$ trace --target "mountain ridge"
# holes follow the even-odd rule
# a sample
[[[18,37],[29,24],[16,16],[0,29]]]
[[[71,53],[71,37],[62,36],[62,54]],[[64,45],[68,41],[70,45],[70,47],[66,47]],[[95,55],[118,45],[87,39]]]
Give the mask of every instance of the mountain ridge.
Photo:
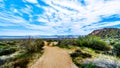
[[[102,28],[104,29],[100,29],[92,31],[89,35],[93,35],[98,36],[104,38],[108,38],[109,37],[113,38],[120,37],[120,29],[118,28]]]

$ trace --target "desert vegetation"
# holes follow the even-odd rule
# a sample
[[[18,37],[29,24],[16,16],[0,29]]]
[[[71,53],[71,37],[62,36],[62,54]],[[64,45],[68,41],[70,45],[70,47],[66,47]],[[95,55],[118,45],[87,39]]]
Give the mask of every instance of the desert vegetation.
[[[23,68],[28,68],[38,59],[42,56],[44,52],[43,47],[45,46],[44,42],[46,41],[48,44],[49,45],[54,47],[58,47],[62,49],[64,49],[68,51],[70,56],[71,57],[73,62],[79,67],[77,68],[120,68],[120,42],[118,37],[109,37],[108,35],[105,37],[100,37],[100,36],[103,33],[99,32],[101,33],[96,35],[93,35],[95,33],[93,33],[90,35],[84,36],[80,36],[77,38],[72,38],[54,39],[37,39],[32,38],[22,39],[6,39],[0,40],[0,68],[18,68],[16,67]],[[117,35],[113,34],[116,36],[119,36]],[[119,33],[119,31],[116,32]],[[56,42],[55,44],[53,43]],[[104,30],[103,31],[104,33]]]
[[[120,42],[118,42],[114,44],[113,47],[113,51],[115,55],[120,57]]]
[[[1,60],[0,64],[0,68],[14,68],[18,67],[23,68],[27,68],[27,65],[34,60],[40,57],[42,53],[42,48],[44,44],[43,40],[39,39],[33,39],[30,38],[26,39],[9,40],[5,41],[7,40],[0,41],[0,62]]]
[[[75,64],[80,68],[104,68],[101,66],[98,65],[100,63],[104,65],[104,62],[106,62],[107,63],[107,62],[111,62],[112,61],[113,63],[110,63],[110,64],[108,63],[108,65],[110,65],[110,66],[107,66],[107,64],[105,66],[107,66],[107,68],[110,68],[111,65],[111,68],[113,67],[120,67],[118,64],[119,64],[120,61],[120,59],[119,59],[120,56],[119,56],[120,54],[119,53],[120,52],[120,49],[119,46],[120,46],[119,42],[118,42],[118,39],[117,42],[113,38],[112,41],[109,41],[109,42],[107,40],[111,40],[111,39],[105,38],[103,39],[103,38],[97,36],[90,35],[90,36],[81,36],[76,39],[64,39],[59,41],[59,44],[55,46],[58,46],[62,48],[65,48],[69,50],[72,50],[72,52],[70,54]],[[102,56],[107,56],[105,58],[107,57],[109,60],[103,59]],[[87,59],[91,59],[91,61],[89,63],[87,63]],[[95,64],[95,61],[100,62],[98,64]],[[96,57],[100,57],[99,61],[98,60]],[[100,60],[103,60],[104,62],[100,61]],[[114,58],[114,60],[112,58]],[[103,55],[101,56],[101,55]],[[111,57],[113,57],[111,58]],[[113,40],[114,40],[114,41]],[[115,66],[116,65],[116,66]]]
[[[77,40],[77,45],[80,46],[88,47],[96,50],[106,51],[110,50],[110,48],[109,44],[104,41],[101,39],[99,38],[101,37],[91,36],[87,36],[83,37],[79,37]]]

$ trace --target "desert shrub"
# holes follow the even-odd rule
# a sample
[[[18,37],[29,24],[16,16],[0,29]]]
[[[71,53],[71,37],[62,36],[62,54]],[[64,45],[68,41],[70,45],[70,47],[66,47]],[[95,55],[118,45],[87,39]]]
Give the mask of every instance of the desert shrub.
[[[0,42],[0,46],[6,46],[8,45],[4,42]]]
[[[14,41],[10,41],[6,43],[10,45],[15,45],[17,43]]]
[[[43,40],[39,39],[36,39],[35,42],[35,46],[36,44],[38,48],[41,49],[44,45],[44,44]]]
[[[113,53],[118,56],[120,57],[120,42],[119,42],[113,45]]]
[[[97,66],[93,63],[88,63],[90,64],[84,64],[79,67],[81,68],[104,68],[102,67]]]
[[[56,40],[52,39],[46,39],[47,42],[54,42]]]
[[[22,58],[27,58],[25,57],[30,55],[31,54],[26,51],[21,51],[19,54],[15,55],[14,59],[12,60],[16,60]]]
[[[79,62],[74,61],[74,62],[77,66],[79,68],[104,68],[102,67],[97,66],[93,63],[85,64],[82,64]]]
[[[101,67],[96,66],[94,63],[83,64],[77,61],[73,60],[73,61],[77,66],[79,68],[103,68]]]
[[[28,60],[31,58],[25,57],[24,58],[20,58],[13,61],[7,62],[4,64],[0,66],[0,68],[27,68],[27,64],[31,61]]]
[[[41,50],[44,45],[44,44],[43,40],[39,39],[31,40],[33,39],[28,39],[23,43],[25,44],[22,44],[28,52],[35,52]]]
[[[76,40],[77,42],[78,47],[79,46],[83,46],[91,48],[97,50],[107,51],[111,49],[109,45],[104,41],[99,38],[100,37],[92,36],[87,36],[83,37],[80,37]]]
[[[0,56],[4,55],[8,55],[13,53],[17,51],[16,50],[15,48],[5,48],[7,49],[0,50]]]
[[[70,54],[72,58],[79,57],[82,53],[82,51],[80,50],[74,50],[76,51]]]
[[[110,45],[113,45],[117,42],[114,41],[110,41]]]
[[[1,46],[0,44],[0,50],[4,48],[5,48],[5,46]]]
[[[74,45],[76,45],[76,40],[72,39],[63,39],[58,42],[58,46],[65,48],[69,48],[69,46]]]
[[[76,51],[72,53],[71,56],[73,58],[78,57],[87,58],[91,58],[93,56],[91,54],[85,53],[84,53],[80,50],[74,50]]]
[[[16,61],[15,60],[13,67],[14,65],[14,68],[20,67],[21,68],[27,68],[27,64],[29,63],[29,59],[27,58],[23,58],[25,59],[20,59]]]

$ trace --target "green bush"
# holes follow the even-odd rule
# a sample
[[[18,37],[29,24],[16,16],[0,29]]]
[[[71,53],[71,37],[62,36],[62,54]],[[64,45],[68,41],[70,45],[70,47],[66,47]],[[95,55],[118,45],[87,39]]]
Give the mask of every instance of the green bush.
[[[37,50],[41,49],[43,49],[41,48],[45,45],[44,44],[43,40],[39,39],[36,39],[35,42],[36,49],[39,49]]]
[[[16,42],[14,41],[10,41],[8,42],[7,43],[7,44],[12,45],[16,45]]]
[[[83,37],[80,37],[76,40],[77,42],[78,47],[79,46],[83,46],[91,48],[97,50],[107,51],[111,49],[111,48],[106,42],[102,40],[98,37],[94,36],[87,36]]]
[[[113,53],[118,56],[120,57],[120,42],[119,42],[113,45]]]
[[[92,56],[92,55],[88,53],[84,53],[80,50],[74,50],[76,51],[72,53],[71,56],[73,58],[78,57],[87,58],[91,58]]]
[[[82,51],[80,50],[74,50],[76,51],[70,54],[72,58],[79,57],[81,54],[82,56]]]
[[[15,60],[8,61],[4,64],[0,66],[0,68],[28,68],[27,65],[29,63],[31,58],[29,57],[30,55],[28,57],[24,56],[26,57],[19,58]]]
[[[17,59],[19,60],[15,61],[13,67],[14,65],[14,68],[20,67],[21,68],[27,68],[27,64],[29,63],[29,58],[25,58],[23,59]]]
[[[79,68],[102,68],[104,67],[99,67],[97,66],[93,63],[88,63],[90,64],[85,64],[81,65],[81,67]]]
[[[8,55],[13,53],[17,50],[14,48],[7,48],[0,51],[0,56],[4,55]]]
[[[35,52],[41,50],[44,45],[44,44],[43,40],[39,39],[31,40],[33,39],[28,39],[23,43],[25,44],[22,44],[28,52]]]
[[[76,45],[76,40],[74,39],[63,39],[59,41],[57,46],[59,46],[63,48],[69,48],[69,46],[74,45]]]
[[[0,50],[4,48],[5,48],[5,46],[1,46],[0,44]]]
[[[103,67],[99,67],[94,64],[94,63],[82,64],[80,62],[76,61],[73,60],[73,61],[77,66],[79,68],[101,68]]]
[[[0,42],[0,46],[6,46],[8,45],[4,42]]]

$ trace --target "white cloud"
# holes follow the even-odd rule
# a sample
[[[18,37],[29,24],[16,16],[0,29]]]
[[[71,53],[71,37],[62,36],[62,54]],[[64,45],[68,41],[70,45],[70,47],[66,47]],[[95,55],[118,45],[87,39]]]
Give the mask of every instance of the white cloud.
[[[102,28],[109,26],[118,25],[120,24],[120,21],[110,22],[98,22],[102,20],[101,16],[105,18],[116,14],[116,15],[120,16],[120,0],[111,0],[107,1],[103,0],[83,0],[85,1],[85,5],[82,5],[79,0],[44,0],[42,1],[49,5],[50,6],[41,6],[38,4],[38,0],[23,0],[26,2],[33,3],[33,5],[38,6],[39,6],[40,9],[42,8],[44,11],[42,14],[34,15],[33,8],[35,8],[31,5],[27,5],[26,3],[26,7],[21,9],[13,8],[10,9],[14,11],[12,12],[6,11],[0,12],[0,17],[1,23],[0,21],[0,26],[5,26],[5,24],[7,24],[6,26],[14,26],[21,25],[28,29],[33,30],[34,30],[35,34],[40,34],[38,33],[45,34],[87,34],[93,30],[93,29]],[[25,13],[29,15],[30,19],[28,20],[26,20],[23,16],[22,18],[24,12]],[[37,25],[35,24],[36,20],[37,22],[41,22],[41,23],[46,25],[42,26],[44,25]],[[21,15],[21,17],[19,16],[15,16],[14,13],[17,13]],[[39,17],[35,19],[32,18],[36,16],[36,17]],[[36,11],[39,10],[39,9],[36,9]],[[5,22],[8,21],[10,22]],[[70,32],[69,30],[70,28]],[[8,32],[10,32],[9,30]],[[32,34],[31,32],[30,34]],[[89,25],[91,26],[88,26]],[[24,34],[24,31],[23,32]]]
[[[3,36],[8,36],[9,33],[9,36],[23,36],[28,35],[26,36],[30,35],[34,36],[35,35],[42,35],[46,34],[47,35],[51,35],[51,33],[42,32],[37,30],[26,30],[28,31],[24,30],[20,30],[14,29],[15,30],[9,29],[3,29],[5,30],[1,30],[0,35]]]
[[[27,4],[25,8],[22,8],[19,10],[23,13],[30,14],[32,11],[33,13],[32,8],[32,7],[28,5]]]
[[[88,26],[84,28],[81,29],[88,29],[86,30],[93,29],[97,29],[106,27],[118,25],[120,24],[120,21],[116,21],[114,22],[103,22],[99,24],[97,23],[90,26]]]
[[[9,13],[5,12],[7,13],[1,12],[0,13],[0,18],[3,23],[4,24],[8,23],[11,24],[9,23],[14,24],[21,24],[25,23],[25,21],[22,17],[16,16],[15,16],[11,13],[7,12]]]
[[[55,26],[55,27],[59,26],[63,26],[63,30],[70,27],[72,30],[71,34],[72,32],[73,34],[75,30],[76,32],[74,33],[78,34],[82,32],[78,32],[82,29],[84,34],[85,31],[83,30],[89,29],[89,27],[83,28],[81,27],[85,26],[95,23],[99,24],[99,20],[100,21],[102,20],[101,16],[106,17],[108,17],[115,14],[120,15],[120,7],[119,9],[120,3],[119,5],[120,0],[112,0],[105,2],[107,1],[101,0],[91,0],[93,1],[89,0],[85,0],[86,6],[81,5],[79,1],[80,0],[70,0],[72,1],[67,0],[63,1],[64,0],[55,0],[57,1],[50,0],[48,0],[43,1],[51,6],[49,7],[43,7],[44,11],[45,10],[44,14],[42,14],[42,17],[39,17],[39,21],[44,20],[44,23],[45,21],[47,25],[51,26]],[[92,28],[96,28],[100,26],[103,27],[104,25],[104,27],[108,26],[115,25],[115,23],[114,22],[110,23],[108,22],[104,24],[103,25],[103,26],[99,25],[93,26],[95,25],[91,26]],[[62,28],[57,28],[57,30],[58,30]],[[117,24],[118,24],[120,23],[116,23]],[[112,24],[110,25],[107,24]],[[70,9],[72,10],[69,10]],[[74,11],[75,10],[77,11]]]

